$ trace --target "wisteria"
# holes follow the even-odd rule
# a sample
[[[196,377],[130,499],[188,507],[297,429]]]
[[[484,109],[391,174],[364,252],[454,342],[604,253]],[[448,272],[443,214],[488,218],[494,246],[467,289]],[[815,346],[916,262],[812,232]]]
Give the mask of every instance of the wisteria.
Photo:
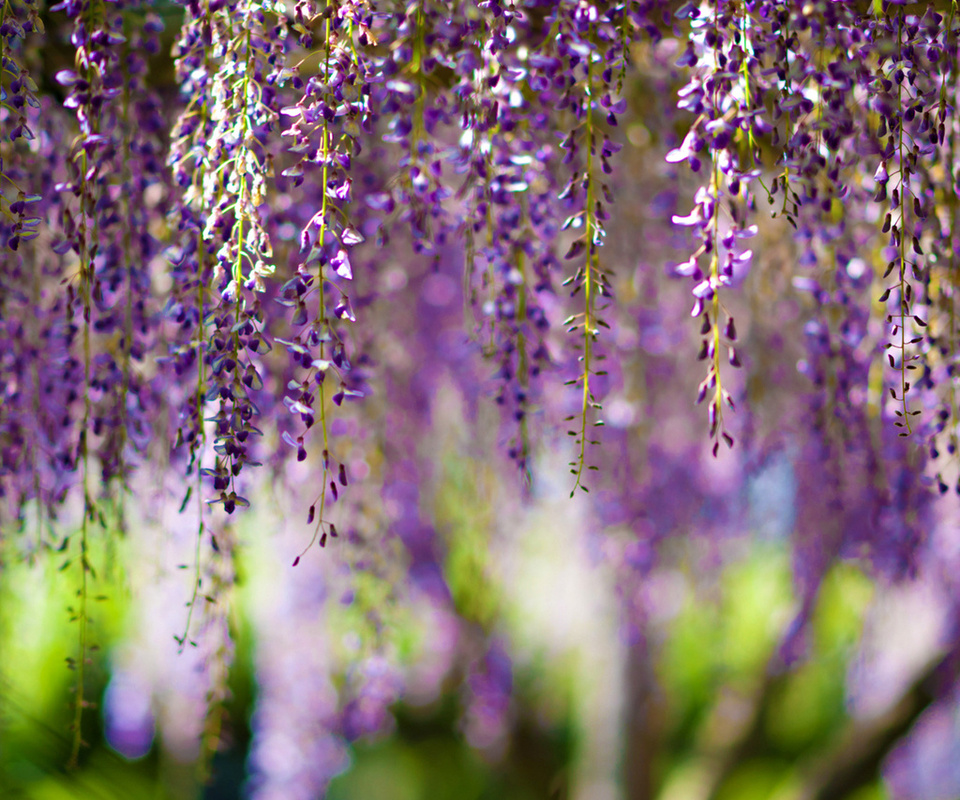
[[[797,606],[778,650],[781,666],[797,661],[824,582],[836,564],[853,560],[878,580],[903,583],[923,573],[939,526],[951,526],[960,489],[958,68],[960,8],[952,2],[729,0],[388,0],[63,0],[1,0],[0,30],[0,562],[54,562],[72,593],[68,617],[75,623],[71,765],[82,763],[99,633],[94,599],[113,552],[143,519],[170,507],[193,533],[175,565],[190,577],[174,649],[200,648],[211,710],[229,702],[231,589],[242,572],[242,520],[274,504],[298,526],[275,547],[287,569],[381,588],[344,595],[372,634],[342,671],[331,654],[302,664],[290,655],[264,669],[251,758],[254,796],[316,796],[344,765],[345,743],[380,731],[404,683],[383,607],[426,596],[438,615],[471,626],[448,582],[452,549],[435,503],[449,457],[492,465],[507,509],[541,501],[560,480],[612,569],[630,642],[642,642],[653,605],[642,584],[678,541],[710,542],[749,533],[749,488],[774,464],[786,464],[793,490],[788,520]],[[516,675],[495,631],[484,630],[485,642],[458,669],[467,674],[463,731],[491,753],[506,740]],[[304,577],[287,584],[271,646],[287,651],[300,636],[331,636],[321,617],[334,602]],[[292,703],[290,680],[298,680],[318,711],[292,723],[309,739],[285,772],[269,755],[288,736],[271,704]],[[208,756],[217,751],[216,710],[206,718]],[[117,683],[116,697],[149,679],[132,676]],[[437,433],[455,405],[457,435]]]

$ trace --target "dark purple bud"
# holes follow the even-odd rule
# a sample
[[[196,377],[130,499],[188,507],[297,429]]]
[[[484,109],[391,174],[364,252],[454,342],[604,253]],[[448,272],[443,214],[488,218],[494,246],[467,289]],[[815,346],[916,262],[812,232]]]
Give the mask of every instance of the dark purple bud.
[[[724,331],[724,336],[731,341],[736,341],[737,337],[737,334],[733,317],[729,317],[726,323]]]

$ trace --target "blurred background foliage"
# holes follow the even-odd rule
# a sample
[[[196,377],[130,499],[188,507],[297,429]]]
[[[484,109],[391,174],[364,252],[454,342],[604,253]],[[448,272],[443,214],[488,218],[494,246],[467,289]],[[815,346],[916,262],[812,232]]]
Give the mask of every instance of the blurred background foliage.
[[[836,565],[826,579],[807,630],[809,655],[791,668],[777,660],[777,645],[796,610],[786,543],[776,541],[731,542],[720,567],[704,580],[696,541],[654,571],[648,579],[660,602],[642,638],[619,626],[611,576],[576,543],[576,503],[542,498],[514,521],[524,535],[497,541],[492,511],[495,480],[475,464],[447,453],[438,460],[433,502],[437,523],[450,547],[442,564],[458,616],[472,635],[457,640],[460,653],[427,696],[409,696],[392,704],[392,721],[379,732],[360,736],[349,746],[349,766],[329,786],[330,799],[427,800],[654,797],[666,800],[752,800],[808,797],[811,777],[844,748],[851,724],[850,675],[862,647],[862,629],[879,589],[854,562]],[[120,579],[121,568],[97,577],[96,650],[89,697],[98,701],[79,770],[64,770],[70,752],[71,672],[66,659],[75,646],[70,583],[58,579],[59,563],[7,563],[0,589],[0,795],[4,798],[231,798],[244,796],[252,718],[258,690],[255,655],[262,634],[251,612],[271,589],[271,576],[248,533],[264,523],[252,517],[241,521],[237,533],[238,578],[229,626],[236,646],[216,752],[206,765],[170,752],[158,734],[140,758],[128,759],[116,752],[105,734],[102,701],[110,683],[114,654],[138,623],[138,587]],[[351,654],[368,645],[350,637],[388,642],[405,667],[428,658],[429,618],[399,610],[377,635],[368,609],[389,607],[384,587],[368,575],[354,585],[352,602],[328,603],[330,638],[311,647],[347,642]],[[513,669],[508,728],[498,740],[476,746],[465,733],[467,662],[493,639],[505,650]],[[879,768],[840,796],[864,800],[886,796]],[[645,790],[630,782],[631,764],[639,758],[649,762]],[[641,742],[630,722],[633,702],[647,709]],[[633,675],[648,674],[642,699],[629,689]],[[129,557],[127,539],[113,556],[120,562]]]

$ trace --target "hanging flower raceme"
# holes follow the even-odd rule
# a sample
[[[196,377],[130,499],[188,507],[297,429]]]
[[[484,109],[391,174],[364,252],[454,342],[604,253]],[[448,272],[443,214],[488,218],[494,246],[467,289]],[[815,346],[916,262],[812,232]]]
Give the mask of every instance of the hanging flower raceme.
[[[930,48],[919,19],[898,7],[895,12],[880,16],[870,30],[878,52],[877,65],[870,88],[879,122],[876,134],[880,163],[874,175],[876,190],[875,201],[887,205],[882,231],[890,237],[883,253],[886,264],[883,279],[894,278],[886,286],[879,300],[887,304],[886,321],[891,339],[888,345],[890,366],[898,373],[888,389],[896,407],[892,411],[899,419],[894,423],[905,437],[913,431],[913,419],[921,412],[910,407],[908,396],[914,383],[921,377],[922,360],[916,346],[926,338],[927,312],[919,307],[926,300],[927,291],[917,292],[928,280],[927,258],[922,243],[928,223],[931,198],[925,196],[924,187],[932,184],[926,177],[927,163],[938,155],[938,137],[932,126],[940,99],[940,86],[926,77],[933,66],[927,59],[937,50]]]
[[[809,322],[804,326],[806,355],[797,368],[813,382],[815,392],[810,396],[809,423],[819,434],[822,460],[825,490],[844,484],[844,454],[853,443],[868,437],[866,408],[871,401],[870,366],[880,354],[879,343],[870,328],[869,297],[873,272],[861,249],[869,230],[852,214],[837,213],[842,206],[859,209],[869,200],[857,185],[850,167],[862,156],[857,150],[859,108],[849,100],[854,86],[867,75],[858,62],[834,58],[824,66],[818,47],[842,53],[858,46],[862,35],[847,10],[821,3],[793,10],[790,17],[777,22],[772,33],[775,52],[789,65],[778,72],[781,98],[796,97],[799,101],[776,103],[771,142],[777,144],[778,167],[769,200],[782,191],[784,201],[774,216],[783,217],[792,225],[799,256],[793,286],[812,301]],[[793,28],[809,31],[810,39],[804,43],[789,34]],[[822,545],[827,552],[835,546],[828,542]]]
[[[376,210],[387,212],[388,218],[380,234],[385,243],[393,228],[411,237],[414,252],[436,258],[453,224],[443,206],[454,192],[444,181],[444,166],[448,149],[442,142],[441,131],[456,122],[457,105],[435,75],[442,64],[460,52],[466,21],[448,17],[445,4],[429,0],[411,0],[393,19],[396,28],[389,29],[390,39],[381,40],[381,45],[389,44],[390,52],[379,65],[379,78],[372,88],[378,115],[386,126],[383,141],[397,146],[391,158],[398,168],[389,178],[392,191],[386,196],[367,199]]]
[[[76,344],[83,371],[82,407],[75,462],[82,465],[85,505],[92,506],[86,479],[95,449],[94,435],[102,442],[105,407],[117,384],[115,364],[108,342],[103,342],[97,334],[103,330],[110,334],[115,323],[111,305],[104,296],[109,289],[109,275],[113,267],[100,258],[100,237],[110,238],[116,231],[120,219],[113,211],[112,179],[118,147],[111,125],[113,104],[121,90],[116,79],[120,60],[119,46],[125,41],[118,31],[119,17],[97,2],[63,3],[55,9],[64,11],[73,19],[74,29],[71,40],[76,50],[75,69],[62,69],[55,77],[68,94],[65,106],[74,110],[79,131],[66,162],[68,178],[54,187],[62,193],[61,240],[54,245],[55,252],[73,255],[66,268],[74,271],[67,286]]]
[[[17,252],[0,259],[0,447],[0,497],[8,504],[2,514],[5,519],[25,522],[26,502],[35,502],[35,518],[22,529],[32,531],[28,551],[49,541],[51,530],[47,523],[55,518],[71,486],[75,483],[75,418],[67,409],[74,410],[83,376],[82,364],[69,349],[76,335],[72,322],[68,322],[66,293],[50,288],[60,286],[63,257],[51,250],[49,227],[45,225],[38,239],[39,247],[24,240]],[[60,122],[51,133],[36,137],[31,146],[36,157],[24,160],[19,167],[20,178],[40,197],[33,211],[48,222],[59,217],[58,193],[53,187],[64,178],[63,159],[70,146],[70,118],[46,101],[42,109],[46,119],[55,118]]]
[[[88,587],[94,571],[90,556],[93,521],[104,518],[93,484],[93,474],[98,458],[105,484],[122,472],[123,455],[116,450],[118,439],[107,435],[109,424],[120,418],[127,426],[136,415],[126,408],[116,413],[116,403],[126,399],[117,358],[115,298],[115,264],[108,249],[101,253],[101,245],[116,237],[121,218],[114,206],[119,129],[113,124],[117,98],[121,92],[121,47],[124,42],[119,4],[110,7],[96,0],[67,0],[51,10],[65,12],[72,24],[71,43],[75,51],[74,69],[62,69],[54,77],[67,94],[64,106],[74,112],[78,131],[66,156],[66,178],[54,187],[60,194],[60,238],[53,246],[54,251],[66,257],[62,265],[66,272],[69,349],[75,354],[65,365],[79,390],[73,399],[80,408],[67,410],[77,414],[75,450],[71,468],[78,470],[83,506],[79,532],[65,539],[61,549],[77,564],[80,573],[73,616],[78,628],[78,654],[70,663],[76,672],[76,691],[71,762],[76,765],[81,745],[87,658],[92,643],[88,607]]]
[[[33,33],[43,33],[43,27],[37,6],[30,0],[21,2],[6,2],[0,12],[0,101],[3,105],[0,117],[0,184],[0,243],[15,252],[22,241],[30,241],[38,235],[40,219],[30,211],[41,198],[24,185],[15,154],[23,151],[25,142],[33,140],[35,136],[29,117],[40,105],[37,95],[37,85],[23,63],[23,45],[26,37]]]
[[[285,12],[282,5],[252,2],[214,3],[190,4],[178,48],[181,78],[187,90],[203,91],[202,99],[190,103],[178,122],[172,162],[178,183],[186,188],[179,215],[185,242],[174,260],[175,268],[196,291],[191,299],[183,292],[175,308],[184,333],[196,333],[192,345],[181,345],[173,358],[182,370],[198,362],[198,389],[186,430],[187,441],[200,440],[202,402],[217,402],[213,466],[203,468],[203,474],[212,477],[216,500],[229,513],[248,502],[237,490],[236,480],[244,466],[258,463],[252,454],[258,410],[251,395],[262,385],[257,357],[270,348],[260,303],[268,279],[274,273],[273,250],[262,216],[273,165],[268,145],[278,117],[279,89],[284,84]],[[270,19],[284,22],[271,27]]]
[[[319,25],[322,42],[317,74],[303,82],[295,69],[294,85],[303,89],[297,104],[283,108],[281,113],[291,124],[282,134],[289,139],[289,149],[297,158],[296,163],[282,172],[299,186],[306,180],[319,180],[320,207],[303,228],[299,237],[300,257],[296,275],[283,286],[278,302],[292,310],[292,334],[275,340],[289,351],[292,369],[283,404],[298,421],[302,432],[283,432],[283,439],[296,450],[298,462],[307,459],[307,433],[319,421],[323,465],[319,494],[308,510],[308,524],[316,522],[314,537],[324,547],[328,534],[337,535],[326,515],[328,504],[335,502],[348,481],[346,464],[331,456],[329,405],[340,406],[347,397],[362,397],[362,392],[351,380],[351,365],[344,325],[356,321],[348,290],[354,275],[350,252],[365,239],[349,217],[353,180],[351,161],[361,154],[360,134],[372,128],[370,103],[372,72],[361,53],[375,44],[370,27],[372,18],[364,3],[345,3],[315,15],[308,3],[301,4],[299,11],[305,31]]]
[[[549,355],[544,341],[549,322],[539,294],[552,289],[558,261],[554,255],[559,227],[554,220],[557,190],[552,167],[556,149],[541,133],[548,130],[546,108],[550,106],[549,79],[542,83],[544,62],[531,54],[526,42],[543,34],[532,30],[522,14],[512,2],[504,7],[496,5],[491,14],[473,26],[471,43],[455,62],[458,83],[453,92],[461,101],[461,132],[458,168],[465,178],[459,193],[466,198],[462,226],[466,244],[466,278],[484,352],[498,363],[496,401],[501,407],[509,439],[508,454],[529,478],[530,434],[529,413],[538,405]],[[536,100],[527,98],[528,87]]]
[[[55,134],[37,136],[42,105],[36,83],[24,63],[28,38],[44,32],[37,8],[32,2],[9,2],[0,11],[0,245],[5,251],[0,263],[0,497],[5,502],[0,517],[24,522],[25,503],[36,500],[36,535],[28,549],[41,545],[44,539],[42,518],[54,514],[72,479],[70,468],[74,458],[73,419],[62,412],[77,397],[72,381],[77,372],[71,370],[68,384],[56,379],[72,361],[67,351],[68,328],[62,293],[53,301],[44,296],[46,285],[59,278],[59,257],[48,250],[41,255],[31,243],[41,234],[41,224],[52,211],[55,183],[63,177],[58,171],[62,158],[56,154],[70,147]],[[64,124],[66,118],[47,101],[45,110]]]
[[[721,438],[730,447],[734,438],[726,429],[723,417],[724,407],[735,407],[731,393],[723,387],[721,364],[723,348],[732,367],[742,366],[735,346],[736,330],[734,318],[721,301],[721,291],[742,281],[751,263],[752,251],[738,244],[756,233],[756,227],[746,224],[751,200],[747,184],[760,175],[758,167],[744,168],[740,155],[742,143],[751,162],[755,157],[751,144],[755,131],[763,129],[751,104],[751,63],[740,44],[742,27],[749,23],[735,17],[733,4],[721,2],[701,10],[688,5],[677,14],[690,17],[691,33],[687,50],[677,65],[695,67],[689,83],[680,91],[679,107],[698,115],[680,147],[667,154],[668,163],[687,162],[696,173],[702,166],[698,153],[705,148],[711,156],[706,184],[698,188],[693,211],[687,216],[673,216],[674,224],[691,227],[701,243],[689,260],[676,268],[677,274],[694,279],[692,317],[700,319],[702,340],[699,358],[708,362],[707,375],[698,388],[697,403],[707,401],[713,452],[716,456]],[[701,257],[708,261],[706,268],[701,267]]]
[[[98,452],[102,480],[106,485],[116,476],[125,485],[135,451],[143,451],[153,432],[153,411],[159,402],[143,371],[146,356],[153,348],[155,307],[150,296],[152,260],[159,249],[149,229],[150,197],[160,203],[166,176],[163,160],[163,123],[158,96],[146,83],[147,62],[144,56],[159,51],[159,35],[164,26],[156,15],[147,14],[143,26],[119,47],[119,95],[104,124],[117,134],[117,145],[114,160],[118,181],[98,203],[105,223],[110,222],[110,235],[102,234],[95,267],[101,289],[96,299],[98,317],[94,326],[99,335],[114,338],[98,361],[103,373],[96,379],[102,395],[94,419],[94,434],[103,437]],[[122,516],[124,492],[118,494]]]
[[[177,245],[170,253],[171,292],[164,312],[174,329],[170,336],[170,355],[166,361],[171,365],[178,385],[191,388],[180,401],[176,447],[186,443],[191,453],[189,472],[193,468],[203,437],[203,412],[206,378],[207,347],[205,327],[212,302],[209,298],[213,248],[204,235],[210,211],[202,202],[202,189],[206,173],[216,169],[209,161],[206,144],[213,131],[209,98],[215,66],[208,43],[212,40],[212,17],[202,5],[189,7],[174,50],[175,64],[186,105],[177,118],[172,132],[168,163],[178,190],[171,214],[171,223],[177,230]]]
[[[570,114],[573,124],[560,143],[564,186],[557,198],[566,205],[568,215],[562,229],[584,230],[571,243],[563,258],[577,265],[574,272],[562,282],[572,297],[580,295],[583,310],[569,316],[564,323],[568,331],[578,336],[579,375],[566,383],[580,386],[579,413],[571,414],[566,421],[575,424],[568,432],[575,439],[575,459],[569,463],[571,473],[575,476],[574,489],[590,490],[584,485],[585,471],[597,469],[596,464],[590,463],[588,447],[599,443],[592,430],[604,423],[597,417],[601,407],[596,391],[597,379],[607,374],[599,366],[606,356],[599,351],[600,328],[608,326],[601,316],[603,299],[613,297],[610,278],[600,259],[599,251],[606,235],[607,205],[614,201],[603,176],[611,172],[609,160],[619,148],[605,131],[604,124],[615,127],[617,115],[626,109],[625,101],[615,99],[614,72],[625,55],[617,49],[622,40],[615,20],[593,5],[583,2],[557,8],[551,31],[555,35],[547,50],[562,67],[555,83],[558,97],[557,108]],[[614,54],[609,65],[605,62],[604,51]]]
[[[960,455],[960,442],[953,416],[958,405],[957,390],[959,315],[957,291],[950,278],[957,272],[960,255],[960,205],[957,192],[958,159],[960,155],[960,128],[950,109],[957,106],[958,40],[960,17],[954,7],[947,19],[932,27],[928,55],[939,63],[939,100],[931,130],[936,135],[939,161],[950,181],[931,185],[928,189],[928,197],[931,201],[930,227],[936,232],[931,241],[931,253],[928,262],[931,323],[925,331],[930,337],[923,372],[919,383],[927,395],[937,397],[930,405],[935,409],[935,417],[927,422],[932,436],[930,455],[937,467],[937,484],[941,495],[948,491],[949,469]],[[954,487],[960,494],[960,479]]]

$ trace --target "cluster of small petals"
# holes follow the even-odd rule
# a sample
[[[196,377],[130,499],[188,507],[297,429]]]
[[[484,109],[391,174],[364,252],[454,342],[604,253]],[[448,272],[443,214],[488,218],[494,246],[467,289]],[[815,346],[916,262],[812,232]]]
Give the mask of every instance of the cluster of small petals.
[[[31,193],[17,172],[17,159],[13,158],[14,154],[35,137],[31,119],[40,107],[36,84],[23,62],[22,53],[25,37],[43,30],[37,6],[30,0],[5,3],[0,30],[0,139],[0,180],[4,185],[0,193],[0,243],[15,252],[22,241],[32,240],[39,234],[40,217],[33,213],[40,196]],[[13,187],[14,191],[8,195],[7,187]]]
[[[748,185],[761,184],[775,213],[790,222],[811,264],[818,258],[804,242],[812,219],[801,209],[817,205],[822,226],[854,204],[865,204],[851,179],[850,168],[873,171],[874,202],[884,204],[882,233],[888,235],[885,279],[891,278],[880,299],[888,305],[888,358],[897,375],[887,385],[898,408],[889,409],[906,436],[918,411],[909,407],[907,395],[925,371],[921,352],[928,330],[926,313],[917,304],[929,280],[928,246],[937,222],[932,212],[931,175],[941,168],[946,104],[941,66],[946,54],[944,16],[929,7],[916,12],[886,4],[880,13],[864,15],[848,4],[817,2],[791,6],[774,2],[732,3],[720,2],[685,6],[676,13],[691,32],[676,65],[690,71],[691,80],[679,92],[678,107],[695,117],[681,143],[667,154],[667,163],[685,163],[698,174],[707,155],[714,167],[691,214],[674,216],[674,223],[699,231],[702,245],[676,272],[696,278],[694,316],[708,315],[702,325],[705,335],[719,323],[717,308],[711,316],[707,305],[729,278],[729,260],[721,264],[718,205],[733,218],[733,228],[745,227],[745,211],[755,205]],[[719,385],[718,369],[712,368],[700,393]],[[717,341],[706,341],[700,356],[716,358]],[[723,432],[719,408],[711,412],[711,429]],[[709,274],[696,265],[701,256],[711,260]],[[770,175],[770,152],[776,159]]]
[[[73,329],[66,321],[67,311],[62,292],[52,299],[44,289],[60,278],[60,256],[47,250],[42,256],[29,246],[39,235],[43,219],[57,214],[54,185],[62,179],[63,152],[70,147],[58,134],[69,126],[63,114],[37,97],[37,86],[23,63],[27,37],[43,31],[37,7],[29,2],[5,3],[0,30],[0,183],[0,244],[5,250],[0,275],[0,493],[4,505],[0,517],[23,522],[24,502],[35,499],[38,517],[54,514],[72,481],[71,470],[75,456],[74,420],[63,411],[76,400],[77,362],[68,351]],[[45,111],[62,126],[50,135],[36,136],[37,124]]]
[[[189,6],[174,49],[175,68],[186,103],[174,122],[167,162],[176,188],[170,223],[176,229],[175,247],[168,253],[172,287],[163,312],[171,329],[169,354],[162,359],[172,371],[175,382],[185,390],[178,402],[175,447],[185,445],[190,453],[188,470],[199,469],[196,459],[202,448],[204,437],[204,411],[210,343],[207,334],[210,313],[216,302],[216,290],[211,285],[216,242],[209,242],[204,232],[213,209],[205,207],[201,200],[205,175],[217,168],[209,158],[206,144],[212,135],[214,126],[207,99],[211,90],[216,67],[209,44],[213,36],[213,20],[208,8],[198,3]]]
[[[937,68],[932,78],[937,101],[920,117],[924,132],[938,147],[922,162],[927,168],[919,177],[915,213],[927,256],[919,275],[922,285],[919,299],[929,304],[928,316],[920,330],[922,341],[913,343],[921,350],[920,370],[914,373],[924,406],[934,412],[921,428],[930,437],[929,454],[937,470],[936,483],[941,495],[950,490],[949,481],[960,494],[960,483],[950,475],[949,468],[956,463],[959,445],[955,423],[957,370],[956,335],[956,290],[950,278],[956,269],[959,247],[956,193],[956,165],[960,135],[954,115],[950,113],[957,103],[958,41],[960,21],[953,12],[946,20],[939,14],[928,13],[922,17],[917,33],[923,40],[915,46]],[[953,178],[945,182],[933,181],[929,173],[938,166]]]
[[[60,69],[55,78],[67,95],[64,106],[74,114],[79,133],[69,150],[66,173],[54,187],[59,194],[61,229],[52,249],[63,256],[69,282],[68,301],[74,321],[68,328],[76,361],[82,365],[84,387],[75,400],[82,407],[76,452],[78,462],[95,455],[105,487],[116,477],[125,482],[132,448],[140,449],[151,439],[152,427],[149,415],[151,387],[139,377],[139,369],[152,345],[149,265],[156,247],[146,227],[148,208],[132,200],[162,180],[162,122],[156,97],[145,88],[146,61],[143,55],[159,51],[158,33],[163,29],[157,17],[147,13],[143,27],[130,42],[121,32],[122,20],[118,10],[93,4],[61,4],[73,21],[72,43],[76,49],[74,69]]]
[[[190,6],[177,49],[179,73],[186,93],[203,92],[204,103],[192,99],[178,121],[171,159],[177,183],[185,189],[179,211],[183,243],[173,262],[186,279],[176,311],[184,329],[195,331],[196,345],[181,348],[172,357],[181,371],[199,360],[196,399],[188,403],[186,437],[192,449],[198,447],[204,403],[216,403],[213,465],[200,471],[212,479],[215,499],[228,513],[248,504],[234,483],[244,466],[258,464],[252,448],[260,431],[255,422],[259,410],[252,397],[263,385],[258,359],[272,347],[263,325],[262,296],[275,269],[273,249],[262,215],[273,167],[266,144],[276,125],[285,75],[285,27],[270,28],[270,20],[286,12],[273,3],[241,2],[198,4]]]
[[[470,299],[479,322],[479,337],[498,364],[496,401],[501,407],[509,438],[508,454],[525,473],[530,453],[529,414],[538,401],[548,354],[543,338],[549,325],[539,294],[552,289],[552,274],[557,267],[554,251],[558,226],[553,222],[557,191],[551,168],[555,150],[537,134],[545,121],[542,110],[527,99],[524,89],[540,71],[509,42],[508,32],[528,34],[521,12],[513,5],[491,7],[493,16],[472,27],[472,46],[463,53],[458,66],[460,81],[454,92],[462,104],[460,148],[457,165],[465,180],[459,193],[468,195],[462,226],[466,243]]]
[[[600,328],[609,327],[602,317],[604,299],[612,299],[612,285],[607,270],[602,266],[599,251],[606,237],[606,225],[613,196],[606,179],[612,172],[610,160],[621,147],[612,140],[609,128],[616,127],[618,115],[627,109],[615,86],[626,57],[618,22],[623,23],[622,7],[601,8],[584,2],[556,7],[553,48],[544,51],[563,67],[553,83],[557,108],[569,112],[573,123],[560,142],[560,170],[567,170],[559,197],[569,215],[562,228],[580,230],[563,257],[578,266],[563,282],[572,297],[580,296],[583,310],[566,318],[567,331],[578,334],[578,375],[567,384],[579,386],[580,409],[566,419],[576,424],[567,432],[574,437],[576,455],[569,465],[577,487],[589,492],[584,480],[587,470],[597,470],[597,465],[589,462],[588,447],[599,443],[590,430],[603,424],[597,416],[602,407],[595,392],[596,378],[607,373],[597,365],[607,357],[600,352]]]
[[[436,258],[438,249],[446,241],[451,222],[443,205],[453,194],[444,179],[444,165],[448,152],[438,136],[440,131],[454,122],[458,109],[453,94],[443,91],[431,92],[436,73],[458,48],[456,44],[462,35],[457,24],[448,24],[446,4],[420,0],[407,4],[397,16],[390,53],[378,66],[379,78],[373,88],[377,114],[386,121],[382,141],[397,146],[393,156],[397,169],[391,179],[392,189],[386,201],[390,214],[382,233],[385,242],[392,227],[398,227],[411,236],[414,252]]]
[[[83,366],[71,350],[77,326],[68,320],[67,294],[48,290],[62,279],[65,257],[46,247],[42,250],[24,243],[23,247],[3,258],[0,273],[0,409],[0,495],[9,505],[5,518],[19,520],[25,500],[37,500],[37,514],[54,516],[76,478],[76,421],[74,413],[83,383]],[[64,179],[64,160],[70,144],[70,117],[47,102],[42,112],[59,123],[50,135],[36,137],[37,158],[21,167],[22,178],[41,198],[34,207],[38,215],[54,220],[59,213],[55,185]]]
[[[319,186],[318,197],[307,196],[317,209],[299,232],[300,257],[295,276],[284,284],[276,301],[290,310],[291,335],[276,341],[286,348],[291,362],[284,404],[295,422],[282,435],[299,462],[307,459],[307,432],[319,421],[323,463],[318,497],[308,510],[309,523],[316,523],[315,536],[323,547],[329,535],[336,536],[336,528],[326,520],[326,510],[348,483],[346,465],[330,456],[328,402],[339,407],[346,398],[360,398],[364,393],[354,380],[345,327],[357,319],[349,296],[354,273],[355,248],[363,243],[362,224],[350,220],[354,177],[353,162],[361,153],[360,135],[372,131],[371,89],[372,69],[363,54],[374,43],[372,15],[364,2],[347,2],[316,15],[307,3],[297,8],[306,30],[318,26],[322,35],[318,73],[304,82],[293,69],[292,84],[299,94],[297,103],[280,110],[289,127],[281,131],[296,162],[281,173],[298,187],[309,179]]]
[[[110,109],[109,127],[120,134],[114,159],[119,180],[99,202],[101,241],[95,266],[99,290],[95,305],[98,313],[94,328],[100,336],[121,335],[118,349],[107,348],[97,361],[100,371],[94,374],[93,385],[102,394],[93,418],[94,433],[103,437],[97,453],[104,483],[116,476],[126,479],[130,446],[142,450],[152,434],[150,418],[156,400],[154,391],[141,376],[144,360],[153,347],[155,309],[150,302],[151,264],[158,247],[148,232],[150,209],[145,202],[133,202],[152,189],[159,189],[165,182],[162,133],[163,125],[158,96],[146,86],[146,55],[158,52],[162,23],[156,15],[147,14],[143,28],[133,33],[129,42],[123,44],[120,55],[123,81],[118,105]]]
[[[723,408],[735,406],[730,392],[723,387],[721,371],[721,348],[726,349],[729,366],[742,366],[735,344],[737,331],[734,319],[721,302],[721,289],[740,283],[749,269],[753,252],[739,242],[756,234],[756,227],[748,224],[748,213],[753,201],[749,184],[761,174],[757,161],[758,137],[770,129],[761,120],[763,89],[755,77],[758,71],[757,42],[748,35],[754,22],[749,9],[719,1],[713,5],[689,10],[691,31],[687,49],[678,61],[678,66],[691,68],[691,79],[679,94],[678,107],[698,115],[679,147],[666,154],[668,163],[686,162],[695,173],[702,172],[701,152],[709,156],[711,168],[703,176],[705,183],[697,190],[694,209],[686,216],[674,215],[673,224],[691,228],[700,244],[688,260],[675,268],[676,273],[694,280],[692,317],[700,319],[701,346],[698,358],[707,362],[707,374],[698,389],[697,403],[706,401],[714,456],[718,453],[720,439],[732,447],[733,437],[724,427]],[[746,152],[747,164],[742,163],[742,151]]]
[[[919,304],[926,292],[917,290],[928,281],[927,260],[923,242],[927,240],[929,202],[924,187],[929,185],[928,172],[937,160],[940,137],[936,122],[937,107],[941,100],[940,83],[928,74],[937,70],[930,59],[938,50],[927,34],[940,28],[941,16],[931,10],[920,19],[899,8],[878,18],[869,31],[872,40],[888,42],[886,50],[879,55],[871,84],[875,100],[874,107],[879,119],[876,134],[876,146],[880,160],[874,176],[876,190],[874,201],[887,206],[882,229],[889,239],[884,252],[887,262],[883,277],[889,281],[880,299],[887,304],[886,321],[889,327],[888,358],[897,375],[890,388],[891,397],[899,407],[892,410],[898,418],[894,424],[906,435],[912,431],[912,420],[919,412],[910,408],[908,395],[919,377],[922,358],[915,345],[924,340],[927,314]]]

